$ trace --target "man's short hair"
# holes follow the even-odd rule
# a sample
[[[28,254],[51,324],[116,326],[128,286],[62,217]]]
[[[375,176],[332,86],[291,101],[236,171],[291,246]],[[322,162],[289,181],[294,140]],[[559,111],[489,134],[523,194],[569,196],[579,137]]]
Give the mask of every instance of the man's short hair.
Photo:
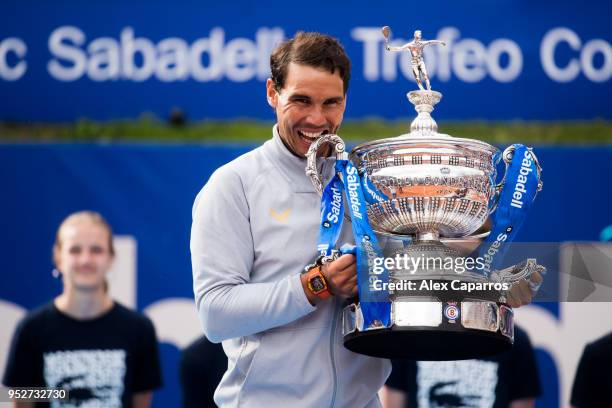
[[[347,92],[350,78],[351,62],[338,40],[328,35],[314,32],[298,32],[294,37],[280,44],[272,53],[270,59],[271,77],[274,82],[276,90],[280,91],[284,86],[288,70],[289,64],[293,62],[299,64],[322,69],[334,74],[337,70],[343,81],[344,94]]]

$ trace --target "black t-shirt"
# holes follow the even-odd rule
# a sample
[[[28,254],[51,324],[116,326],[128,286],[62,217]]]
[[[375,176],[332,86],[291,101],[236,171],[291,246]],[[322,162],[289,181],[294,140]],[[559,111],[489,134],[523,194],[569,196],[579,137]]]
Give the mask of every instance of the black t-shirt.
[[[586,346],[580,360],[575,377],[571,395],[571,404],[576,407],[580,408],[603,407],[612,407],[612,332],[602,338]]]
[[[19,324],[12,341],[3,383],[10,387],[53,387],[69,389],[70,400],[65,402],[65,406],[80,406],[86,402],[100,407],[131,407],[133,393],[152,390],[161,386],[161,376],[157,342],[153,325],[149,319],[117,303],[104,315],[88,320],[76,320],[59,311],[54,304],[50,303],[28,314]],[[53,407],[62,407],[64,403],[53,402]],[[40,404],[36,406],[48,406],[48,404]]]
[[[213,396],[216,389],[228,365],[228,360],[220,344],[211,343],[205,337],[201,337],[186,348],[182,352],[180,364],[180,378],[183,391],[183,408],[192,408],[215,407]]]
[[[387,386],[408,393],[407,407],[480,407],[507,408],[512,401],[527,398],[536,398],[541,392],[535,355],[527,334],[519,328],[515,328],[515,346],[509,351],[490,358],[475,360],[445,361],[426,361],[392,360],[393,369],[386,383]]]

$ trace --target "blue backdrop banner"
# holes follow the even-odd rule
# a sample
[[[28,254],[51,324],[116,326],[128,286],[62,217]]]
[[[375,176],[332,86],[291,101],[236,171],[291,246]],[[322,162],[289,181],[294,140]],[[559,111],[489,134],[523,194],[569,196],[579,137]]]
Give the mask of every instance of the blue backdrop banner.
[[[25,0],[2,2],[0,12],[0,120],[66,121],[84,117],[93,119],[134,118],[147,111],[164,119],[175,106],[184,110],[191,119],[247,117],[273,119],[265,100],[264,83],[269,71],[269,54],[276,44],[300,30],[326,32],[340,39],[354,63],[347,117],[379,116],[388,118],[414,116],[404,94],[414,88],[409,54],[384,52],[381,26],[388,25],[393,29],[392,45],[400,45],[411,39],[414,29],[421,29],[425,38],[445,40],[447,47],[426,47],[426,61],[434,89],[444,92],[444,101],[437,107],[436,117],[443,119],[565,119],[611,118],[612,34],[612,2],[605,0],[563,1],[469,0],[464,1],[436,0],[416,5],[394,0],[376,6],[366,1],[341,2],[312,0],[298,11],[278,0],[262,3],[244,0],[214,2],[143,0],[94,2]]]

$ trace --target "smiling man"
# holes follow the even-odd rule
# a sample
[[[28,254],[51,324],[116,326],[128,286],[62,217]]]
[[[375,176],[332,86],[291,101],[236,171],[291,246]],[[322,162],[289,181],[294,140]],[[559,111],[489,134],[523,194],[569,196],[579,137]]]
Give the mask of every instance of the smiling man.
[[[333,38],[317,33],[299,33],[281,45],[271,55],[271,78],[266,82],[267,101],[275,111],[277,122],[272,131],[272,138],[261,146],[218,169],[209,179],[194,203],[191,248],[196,305],[206,336],[213,342],[221,342],[228,357],[228,368],[215,394],[215,402],[222,407],[290,406],[295,407],[376,407],[380,404],[376,394],[390,372],[390,361],[354,354],[342,346],[340,310],[343,300],[357,294],[355,256],[347,254],[323,266],[304,270],[316,257],[320,199],[305,174],[306,154],[311,143],[325,133],[337,133],[343,117],[350,75],[350,62],[341,45]],[[328,151],[322,149],[318,163],[319,170],[328,178],[333,175],[333,161],[326,158]],[[350,226],[344,226],[339,243],[352,242]]]
[[[276,111],[279,135],[288,150],[300,158],[305,157],[311,143],[325,133],[336,133],[342,120],[346,104],[346,94],[349,78],[347,73],[342,74],[340,71],[351,67],[333,67],[331,59],[327,61],[320,61],[325,65],[317,67],[305,65],[308,61],[292,61],[287,64],[283,57],[278,63],[273,62],[272,69],[272,78],[268,79],[266,84],[268,102]]]

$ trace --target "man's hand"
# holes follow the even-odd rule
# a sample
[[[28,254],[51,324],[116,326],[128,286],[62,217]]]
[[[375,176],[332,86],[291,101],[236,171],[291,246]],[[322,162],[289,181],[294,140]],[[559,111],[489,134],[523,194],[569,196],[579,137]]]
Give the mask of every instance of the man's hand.
[[[322,266],[322,272],[328,282],[329,288],[332,294],[343,298],[353,297],[357,295],[357,284],[356,261],[356,257],[352,254],[345,254],[334,261],[327,263]]]
[[[321,268],[321,272],[325,278],[328,286],[328,290],[335,296],[346,298],[355,296],[357,292],[356,259],[354,255],[350,254],[346,254],[331,262],[325,263]],[[302,274],[301,281],[304,291],[310,303],[315,305],[323,300],[313,294],[308,287],[307,274]]]
[[[529,281],[537,288],[543,281],[542,275],[537,271],[532,273],[528,280],[521,280],[513,285],[507,294],[507,303],[512,307],[518,307],[530,304],[537,291],[531,289]]]

